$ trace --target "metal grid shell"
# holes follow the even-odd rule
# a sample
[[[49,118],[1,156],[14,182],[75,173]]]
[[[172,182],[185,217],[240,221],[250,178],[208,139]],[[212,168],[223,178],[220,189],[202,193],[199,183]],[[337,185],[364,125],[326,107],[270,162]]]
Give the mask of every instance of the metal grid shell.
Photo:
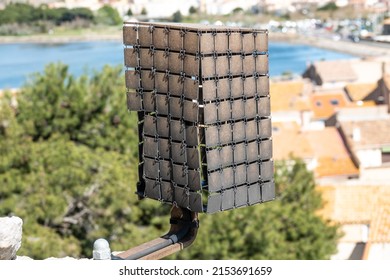
[[[125,23],[123,30],[125,76],[127,91],[127,104],[129,110],[138,112],[139,125],[139,182],[136,187],[138,195],[177,205],[198,212],[212,213],[242,207],[273,200],[275,196],[273,177],[272,145],[268,67],[268,34],[266,30],[260,30],[193,24]]]

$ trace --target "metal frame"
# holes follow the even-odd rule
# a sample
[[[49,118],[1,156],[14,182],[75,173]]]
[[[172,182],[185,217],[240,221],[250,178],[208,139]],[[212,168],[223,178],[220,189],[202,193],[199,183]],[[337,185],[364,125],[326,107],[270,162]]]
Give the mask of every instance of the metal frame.
[[[140,198],[150,198],[172,204],[169,232],[163,236],[116,255],[112,259],[128,260],[132,259],[160,259],[188,247],[195,240],[199,226],[198,212],[212,213],[270,201],[276,197],[273,179],[272,143],[270,109],[268,65],[268,31],[243,28],[235,28],[195,24],[125,23],[123,33],[128,109],[138,112],[139,148],[139,181],[137,185],[137,193]]]
[[[140,198],[150,198],[189,209],[190,211],[212,213],[274,200],[274,192],[268,65],[268,30],[192,24],[150,23],[137,23],[125,22],[123,32],[128,109],[138,112],[139,125],[139,182],[137,186],[137,192]]]
[[[166,235],[120,253],[111,258],[115,260],[154,260],[161,259],[167,256],[180,251],[189,246],[193,243],[197,235],[198,227],[199,227],[198,214],[187,209],[179,207],[173,206],[171,210],[171,220],[170,218],[171,227],[169,231]]]

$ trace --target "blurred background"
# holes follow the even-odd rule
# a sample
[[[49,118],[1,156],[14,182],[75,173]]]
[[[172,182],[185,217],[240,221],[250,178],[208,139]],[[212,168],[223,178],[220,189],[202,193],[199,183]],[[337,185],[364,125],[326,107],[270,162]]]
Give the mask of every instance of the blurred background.
[[[200,215],[200,235],[191,247],[171,257],[175,259],[390,259],[390,0],[385,0],[187,0],[0,0],[0,216],[20,216],[25,226],[20,254],[39,259],[55,256],[90,257],[94,239],[103,237],[109,240],[114,250],[123,250],[154,238],[168,231],[169,208],[154,201],[138,201],[135,192],[138,158],[137,115],[127,112],[124,79],[122,29],[123,21],[178,22],[249,27],[269,30],[269,70],[277,199],[273,202],[213,215]]]

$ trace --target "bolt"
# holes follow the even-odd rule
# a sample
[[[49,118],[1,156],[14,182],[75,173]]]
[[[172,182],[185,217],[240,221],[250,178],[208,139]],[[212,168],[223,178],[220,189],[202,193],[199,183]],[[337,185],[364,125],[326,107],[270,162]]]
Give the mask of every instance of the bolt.
[[[93,259],[96,260],[110,260],[111,258],[111,250],[108,241],[102,238],[95,240],[93,247]]]

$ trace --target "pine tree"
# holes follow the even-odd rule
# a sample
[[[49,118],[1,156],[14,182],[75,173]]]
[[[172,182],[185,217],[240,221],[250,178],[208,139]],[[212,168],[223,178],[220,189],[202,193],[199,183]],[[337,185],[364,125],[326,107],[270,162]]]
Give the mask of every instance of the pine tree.
[[[129,113],[126,108],[125,88],[122,67],[106,67],[100,72],[76,78],[68,72],[68,67],[62,64],[51,64],[41,73],[35,74],[29,83],[18,93],[16,101],[8,92],[0,100],[0,216],[19,215],[24,221],[24,233],[20,253],[39,259],[55,256],[91,257],[92,243],[98,238],[103,237],[109,239],[113,250],[124,250],[155,238],[167,232],[169,225],[169,206],[147,199],[139,201],[134,193],[137,180],[138,154],[137,118],[135,113]],[[313,176],[298,159],[292,164],[281,163],[275,166],[276,174],[277,199],[273,202],[211,215],[200,215],[199,235],[191,247],[172,257],[182,259],[325,259],[334,253],[338,236],[336,228],[316,215],[316,211],[321,207],[321,196],[316,192]]]
[[[329,259],[331,255],[336,252],[336,246],[338,237],[337,228],[316,215],[316,211],[322,207],[320,194],[316,192],[312,173],[307,171],[304,163],[297,159],[293,164],[284,162],[278,163],[275,168],[276,172],[275,178],[277,193],[276,201],[212,215],[201,215],[199,234],[194,244],[189,248],[177,254],[174,258],[186,259],[190,258],[199,259]]]
[[[161,225],[158,215],[166,215],[168,209],[156,215],[156,209],[161,209],[158,202],[151,201],[144,203],[140,208],[135,192],[137,164],[136,160],[138,141],[136,116],[127,112],[123,75],[121,68],[106,67],[102,72],[96,73],[90,78],[86,75],[76,78],[69,74],[67,66],[60,64],[47,65],[44,73],[35,75],[30,83],[18,93],[17,107],[10,106],[12,98],[9,94],[1,99],[0,120],[0,216],[12,214],[20,216],[24,221],[23,246],[19,253],[40,259],[51,256],[90,256],[93,241],[102,236],[113,242],[113,249],[124,250],[123,246],[133,246],[158,236]]]

